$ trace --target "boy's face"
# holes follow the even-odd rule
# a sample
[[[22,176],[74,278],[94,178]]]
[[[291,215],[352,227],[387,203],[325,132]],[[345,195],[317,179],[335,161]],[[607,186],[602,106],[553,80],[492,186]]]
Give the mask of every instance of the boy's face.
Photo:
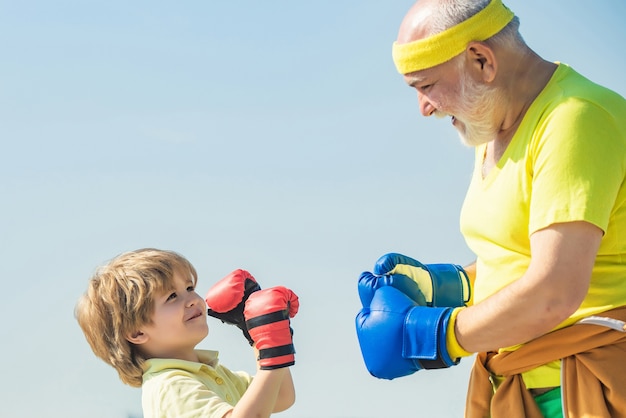
[[[139,345],[148,357],[167,358],[175,358],[193,361],[198,361],[193,351],[195,346],[208,335],[208,326],[206,318],[207,310],[204,300],[196,292],[191,278],[177,272],[173,277],[174,289],[161,294],[155,295],[154,306],[154,311],[151,324],[144,325],[137,336],[138,341],[132,341]]]

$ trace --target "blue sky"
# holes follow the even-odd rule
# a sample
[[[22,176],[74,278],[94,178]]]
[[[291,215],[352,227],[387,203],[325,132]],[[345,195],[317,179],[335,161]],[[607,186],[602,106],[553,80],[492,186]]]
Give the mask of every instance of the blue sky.
[[[211,284],[235,268],[247,268],[263,286],[287,285],[301,297],[301,311],[293,322],[297,358],[293,372],[298,395],[296,406],[278,416],[289,418],[336,417],[461,416],[471,358],[448,370],[423,372],[391,382],[370,377],[362,363],[354,329],[354,317],[359,308],[355,279],[386,251],[402,252],[426,262],[469,263],[473,258],[458,231],[458,215],[472,167],[473,151],[461,145],[448,121],[421,118],[414,95],[394,70],[390,49],[399,24],[411,1],[213,2],[23,0],[0,2],[0,191],[3,198],[0,225],[0,275],[6,295],[0,307],[0,354],[5,361],[0,388],[3,415],[14,417],[124,417],[141,415],[140,391],[123,385],[114,370],[93,356],[73,317],[74,305],[96,267],[121,252],[147,246],[176,250],[187,256],[200,272],[199,293],[204,294]],[[561,0],[505,2],[522,20],[521,30],[529,45],[546,59],[568,63],[583,74],[625,96],[626,3],[620,0],[590,2]],[[233,369],[255,370],[251,351],[238,330],[209,318],[210,335],[199,347],[220,350],[222,362]]]

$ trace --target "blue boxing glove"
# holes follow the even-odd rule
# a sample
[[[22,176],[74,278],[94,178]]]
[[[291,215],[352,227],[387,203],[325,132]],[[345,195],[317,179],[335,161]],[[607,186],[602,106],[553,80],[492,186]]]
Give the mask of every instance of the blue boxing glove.
[[[442,307],[459,307],[470,303],[471,295],[471,284],[467,274],[460,265],[448,264],[423,264],[412,258],[396,253],[389,253],[379,258],[375,265],[373,273],[378,277],[403,275],[410,277],[417,285],[426,302],[419,305]]]
[[[403,274],[394,274],[379,276],[373,274],[369,272],[365,272],[361,274],[358,283],[358,291],[362,306],[369,306],[376,290],[384,286],[391,286],[399,290],[419,305],[426,306],[427,304],[425,297],[416,282],[409,277]]]
[[[458,359],[451,359],[446,346],[446,338],[448,323],[454,308],[446,307],[430,307],[420,306],[412,299],[397,288],[391,285],[381,286],[371,291],[366,283],[375,283],[372,273],[362,273],[359,282],[359,293],[362,300],[369,301],[369,305],[364,305],[356,318],[356,330],[363,358],[367,369],[373,376],[384,379],[391,379],[411,374],[422,369],[446,368],[458,364]]]

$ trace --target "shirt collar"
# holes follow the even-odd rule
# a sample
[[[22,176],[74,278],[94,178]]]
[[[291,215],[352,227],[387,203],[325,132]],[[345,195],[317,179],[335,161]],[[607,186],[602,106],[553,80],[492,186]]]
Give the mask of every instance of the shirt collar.
[[[153,358],[146,360],[143,367],[144,371],[144,374],[151,374],[159,372],[166,369],[182,369],[196,374],[204,366],[216,367],[218,363],[218,352],[210,350],[195,350],[198,355],[200,362],[195,362],[179,359]]]

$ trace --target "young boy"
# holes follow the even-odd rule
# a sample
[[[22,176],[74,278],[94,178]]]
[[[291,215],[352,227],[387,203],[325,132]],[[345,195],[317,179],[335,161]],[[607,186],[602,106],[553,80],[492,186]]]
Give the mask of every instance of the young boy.
[[[162,417],[266,417],[290,407],[295,402],[295,391],[288,367],[295,362],[289,318],[297,313],[298,297],[284,286],[261,290],[252,276],[243,270],[237,270],[217,283],[207,294],[207,300],[216,305],[211,312],[214,316],[225,315],[223,321],[238,325],[254,347],[259,359],[255,378],[244,372],[232,372],[218,362],[217,352],[194,349],[208,334],[207,307],[204,300],[195,292],[197,273],[191,263],[175,252],[152,249],[143,249],[122,254],[98,269],[91,279],[87,290],[76,306],[75,315],[94,353],[117,370],[123,383],[142,388],[142,405],[145,418]]]

